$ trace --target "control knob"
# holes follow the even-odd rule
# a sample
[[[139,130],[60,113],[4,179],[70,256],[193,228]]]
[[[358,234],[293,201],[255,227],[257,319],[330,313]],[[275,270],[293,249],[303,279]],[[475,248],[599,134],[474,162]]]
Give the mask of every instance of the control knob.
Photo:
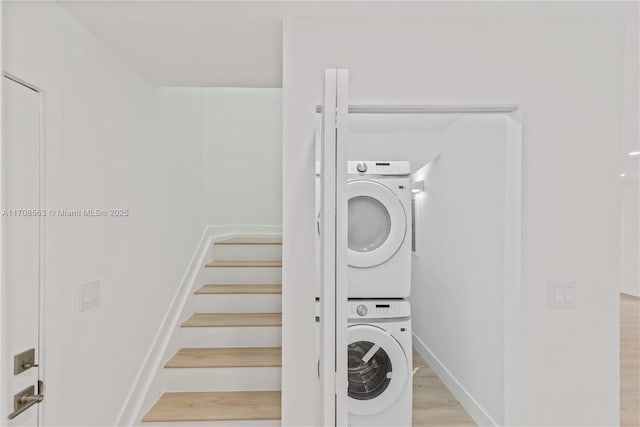
[[[357,162],[356,168],[358,172],[363,173],[367,171],[367,164],[364,162],[359,162],[358,164]]]
[[[367,314],[368,310],[366,305],[361,305],[358,305],[356,309],[357,314],[361,316],[365,316]]]

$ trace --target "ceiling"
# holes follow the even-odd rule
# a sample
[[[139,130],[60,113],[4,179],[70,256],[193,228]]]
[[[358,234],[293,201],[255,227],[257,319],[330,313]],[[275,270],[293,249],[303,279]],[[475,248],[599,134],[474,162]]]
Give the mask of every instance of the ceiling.
[[[86,28],[150,82],[159,86],[244,87],[282,87],[282,23],[284,19],[338,19],[353,18],[384,19],[416,17],[420,9],[427,7],[430,15],[455,7],[457,13],[466,8],[465,3],[452,2],[402,1],[237,1],[195,0],[77,1],[59,0],[60,4]],[[638,176],[640,157],[629,158],[626,153],[637,149],[637,138],[625,138],[634,143],[623,147],[621,171],[627,178]]]
[[[179,1],[144,0],[140,1],[58,1],[65,9],[150,82],[161,86],[282,87],[282,20],[289,18],[323,18],[411,16],[416,8],[425,7],[425,2],[373,1],[336,2],[332,1]]]

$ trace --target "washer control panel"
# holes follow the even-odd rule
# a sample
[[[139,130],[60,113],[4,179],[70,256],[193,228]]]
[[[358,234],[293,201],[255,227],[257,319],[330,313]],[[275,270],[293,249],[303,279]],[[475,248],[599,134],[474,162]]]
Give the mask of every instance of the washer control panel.
[[[410,316],[410,309],[409,302],[404,300],[351,300],[347,303],[349,304],[348,314],[349,318],[393,318]]]
[[[350,175],[369,175],[392,176],[406,176],[410,174],[410,162],[406,161],[348,161],[348,169],[347,173]]]

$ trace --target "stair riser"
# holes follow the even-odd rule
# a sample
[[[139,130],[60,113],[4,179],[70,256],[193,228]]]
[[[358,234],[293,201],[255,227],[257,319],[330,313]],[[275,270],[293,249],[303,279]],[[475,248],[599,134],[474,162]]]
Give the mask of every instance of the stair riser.
[[[281,300],[281,294],[199,294],[193,296],[193,303],[192,301],[193,312],[202,313],[268,313],[281,312],[282,305]]]
[[[281,333],[281,327],[277,326],[267,327],[183,327],[180,332],[182,341],[182,347],[194,347],[198,348],[217,347],[280,347],[282,342]]]
[[[200,275],[198,279],[198,283],[205,284],[230,284],[235,283],[242,284],[281,283],[282,272],[280,267],[215,267],[213,268],[205,268],[201,270]]]
[[[280,427],[281,423],[280,420],[257,420],[255,421],[204,421],[182,422],[147,422],[139,424],[138,427]]]
[[[177,368],[165,369],[164,375],[167,392],[196,392],[219,391],[242,391],[281,390],[281,367],[243,367],[241,368]]]
[[[281,245],[214,245],[213,250],[213,256],[211,260],[221,261],[228,260],[280,260],[281,258],[282,249]]]

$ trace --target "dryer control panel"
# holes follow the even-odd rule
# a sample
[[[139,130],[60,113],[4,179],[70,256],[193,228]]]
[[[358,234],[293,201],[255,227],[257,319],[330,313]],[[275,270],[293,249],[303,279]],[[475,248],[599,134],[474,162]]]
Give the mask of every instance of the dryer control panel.
[[[348,161],[348,175],[357,175],[361,176],[366,175],[391,176],[406,176],[410,175],[410,162],[406,161]]]
[[[410,316],[410,306],[408,301],[404,300],[349,300],[348,318],[352,319],[375,318],[393,318],[406,317]]]

